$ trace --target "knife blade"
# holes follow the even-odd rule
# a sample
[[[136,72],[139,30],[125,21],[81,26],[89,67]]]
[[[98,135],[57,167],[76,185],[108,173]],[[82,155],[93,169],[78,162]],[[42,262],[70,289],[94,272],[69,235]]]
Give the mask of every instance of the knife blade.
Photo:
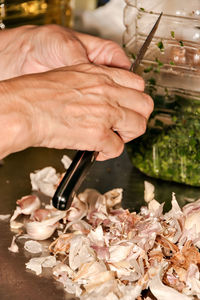
[[[140,63],[144,56],[152,40],[160,22],[160,20],[163,14],[163,12],[161,12],[157,20],[152,29],[148,35],[145,41],[140,49],[138,54],[135,60],[132,64],[130,68],[130,71],[135,72],[140,64]]]
[[[65,210],[69,209],[72,203],[73,199],[77,192],[81,184],[94,163],[99,152],[91,151],[77,151],[73,160],[71,164],[67,170],[54,195],[52,201],[54,207],[60,210]],[[147,37],[138,54],[135,61],[131,64],[130,71],[135,72],[144,56],[151,42],[158,27],[161,18],[163,13],[161,13],[158,18],[151,31]]]

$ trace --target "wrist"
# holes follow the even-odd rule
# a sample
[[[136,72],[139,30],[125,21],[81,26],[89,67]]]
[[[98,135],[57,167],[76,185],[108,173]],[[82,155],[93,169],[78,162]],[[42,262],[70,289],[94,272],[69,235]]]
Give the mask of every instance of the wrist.
[[[2,81],[0,84],[0,92],[1,96],[0,107],[0,160],[11,153],[19,151],[31,146],[31,128],[29,119],[24,106],[17,96],[17,90],[12,86],[12,82],[8,81]]]

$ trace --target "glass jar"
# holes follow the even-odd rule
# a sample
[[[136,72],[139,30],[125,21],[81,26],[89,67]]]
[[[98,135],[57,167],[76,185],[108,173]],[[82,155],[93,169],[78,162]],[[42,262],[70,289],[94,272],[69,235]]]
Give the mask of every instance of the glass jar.
[[[127,0],[124,15],[124,22],[126,29],[124,36],[124,46],[129,56],[134,59],[139,50],[161,11],[163,11],[163,15],[155,36],[142,62],[138,72],[146,80],[146,92],[151,95],[154,100],[155,107],[148,124],[147,132],[142,136],[128,144],[128,151],[131,157],[132,162],[139,170],[148,175],[154,177],[195,186],[200,186],[200,9],[199,0],[194,0],[190,1],[184,0],[154,0],[150,1],[146,0]]]
[[[70,27],[72,26],[72,20],[73,20],[72,16],[73,0],[25,0],[27,1],[21,0],[0,0],[0,27],[1,29],[23,25],[30,24],[40,25],[52,23]]]

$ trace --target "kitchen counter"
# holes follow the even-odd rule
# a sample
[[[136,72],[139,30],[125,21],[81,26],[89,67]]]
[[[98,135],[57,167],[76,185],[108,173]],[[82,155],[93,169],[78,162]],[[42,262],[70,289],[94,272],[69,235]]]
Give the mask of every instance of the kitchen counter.
[[[133,167],[125,151],[119,158],[103,162],[96,162],[82,186],[80,190],[87,188],[94,188],[103,193],[113,188],[120,187],[124,189],[123,198],[123,206],[132,210],[134,209],[138,210],[144,203],[143,199],[144,189],[144,180],[148,180],[155,185],[155,198],[160,202],[166,201],[166,207],[170,208],[171,192],[175,192],[178,200],[181,205],[185,204],[187,199],[192,200],[200,198],[200,188],[194,188],[153,179],[148,178]],[[42,276],[37,276],[32,272],[25,269],[25,264],[31,257],[23,248],[23,242],[19,244],[20,251],[16,254],[8,251],[8,247],[10,246],[13,234],[10,230],[8,221],[0,221],[0,300],[47,300],[55,300],[74,299],[73,297],[64,293],[62,286],[49,277],[47,269]],[[0,214],[7,214],[12,213],[16,206],[15,201],[21,197],[31,193],[31,186],[29,177],[29,173],[47,166],[53,166],[60,172],[64,171],[61,161],[63,154],[68,154],[72,159],[74,151],[61,151],[49,149],[37,148],[32,148],[24,151],[11,155],[4,160],[4,164],[0,168],[0,188],[1,192],[0,207]]]

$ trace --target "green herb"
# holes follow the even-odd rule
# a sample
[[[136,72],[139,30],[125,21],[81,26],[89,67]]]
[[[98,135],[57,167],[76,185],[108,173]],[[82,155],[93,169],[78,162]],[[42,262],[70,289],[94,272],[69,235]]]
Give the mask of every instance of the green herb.
[[[168,88],[165,88],[164,90],[165,92],[165,96],[167,100],[169,97],[169,93]]]
[[[148,67],[143,70],[145,72],[143,73],[148,73],[152,71],[153,70],[153,66],[150,66]]]
[[[171,34],[172,38],[175,38],[175,32],[173,31],[171,31]]]
[[[156,82],[155,78],[152,77],[147,80],[146,91],[149,95],[153,97],[153,96],[156,92],[157,90],[156,86]]]
[[[147,83],[151,85],[156,85],[156,81],[155,78],[151,77],[152,78],[148,79]]]
[[[136,55],[133,53],[131,53],[131,57],[135,60],[136,59]]]
[[[153,70],[155,74],[156,73],[160,73],[160,68],[158,67]]]
[[[160,68],[161,66],[162,68],[163,64],[157,57],[155,60]]]
[[[176,96],[168,102],[167,96],[169,90],[165,90],[166,96],[154,95],[155,109],[152,114],[146,134],[140,137],[128,144],[128,151],[131,157],[133,164],[141,171],[149,176],[162,179],[186,184],[194,186],[200,186],[200,111],[200,104],[185,98]]]
[[[164,45],[162,41],[159,41],[157,44],[157,45],[161,52],[165,51],[164,50]]]
[[[174,65],[176,64],[172,61],[170,61],[170,65]]]
[[[179,41],[181,47],[185,46],[184,45],[183,41]]]

